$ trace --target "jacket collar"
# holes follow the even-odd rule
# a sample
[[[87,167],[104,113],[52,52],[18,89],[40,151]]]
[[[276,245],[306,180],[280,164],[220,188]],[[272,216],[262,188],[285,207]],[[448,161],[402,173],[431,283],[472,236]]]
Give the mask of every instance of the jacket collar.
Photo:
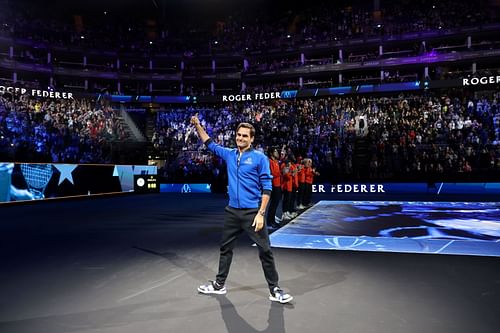
[[[256,149],[252,146],[254,145],[250,145],[249,149],[248,149],[242,153],[251,152],[255,150]],[[236,146],[235,150],[238,155],[240,153],[238,148]]]

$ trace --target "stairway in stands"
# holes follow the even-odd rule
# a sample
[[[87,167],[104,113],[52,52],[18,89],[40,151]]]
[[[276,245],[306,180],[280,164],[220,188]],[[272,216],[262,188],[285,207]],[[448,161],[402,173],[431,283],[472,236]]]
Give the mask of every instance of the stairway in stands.
[[[149,109],[151,110],[147,110],[147,117],[145,133],[148,141],[151,142],[156,126],[156,121],[157,111],[155,110]]]
[[[126,141],[137,142],[148,142],[144,134],[143,124],[140,123],[139,118],[135,114],[127,112],[124,108],[120,110],[120,115],[119,119],[122,124],[124,129],[127,134],[127,138]]]
[[[357,137],[354,144],[353,159],[353,171],[357,178],[363,178],[369,175],[370,162],[370,158],[369,143],[366,137]]]
[[[145,133],[147,140],[146,153],[150,158],[156,159],[160,159],[158,150],[154,148],[152,140],[156,128],[157,112],[159,111],[152,109],[148,109],[147,112],[145,128]]]

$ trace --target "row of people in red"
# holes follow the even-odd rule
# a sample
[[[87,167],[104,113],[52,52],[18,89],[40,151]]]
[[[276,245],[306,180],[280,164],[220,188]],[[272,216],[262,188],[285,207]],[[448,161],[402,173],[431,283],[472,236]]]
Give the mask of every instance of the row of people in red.
[[[306,208],[311,205],[312,186],[315,176],[319,174],[312,165],[312,160],[308,158],[295,160],[294,155],[282,156],[280,159],[280,154],[276,148],[270,148],[268,153],[270,162],[270,168],[273,179],[272,183],[273,187],[267,214],[267,224],[272,227],[279,227],[278,222],[294,219],[297,215],[296,209],[301,210]],[[282,202],[282,215],[280,219],[276,215],[280,202]]]

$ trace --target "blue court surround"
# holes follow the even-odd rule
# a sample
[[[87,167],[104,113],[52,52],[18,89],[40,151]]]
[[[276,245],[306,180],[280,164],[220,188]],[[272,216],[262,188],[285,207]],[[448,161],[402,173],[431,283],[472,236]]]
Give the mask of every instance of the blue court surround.
[[[320,201],[290,223],[270,235],[272,247],[317,249],[395,252],[449,254],[491,256],[500,256],[500,203],[496,202],[411,202],[389,201]]]

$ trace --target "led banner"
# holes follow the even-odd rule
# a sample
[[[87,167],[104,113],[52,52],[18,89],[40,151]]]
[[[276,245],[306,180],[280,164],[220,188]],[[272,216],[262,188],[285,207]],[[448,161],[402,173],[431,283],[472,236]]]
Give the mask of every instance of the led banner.
[[[73,99],[73,94],[70,92],[63,92],[51,90],[30,89],[22,87],[4,86],[0,85],[0,95],[9,94],[17,95],[21,95],[28,94],[34,97],[41,97],[55,99]]]
[[[470,77],[458,79],[440,80],[431,80],[407,82],[357,85],[337,87],[305,89],[295,90],[271,91],[260,93],[253,93],[207,96],[133,96],[111,95],[111,101],[125,103],[160,103],[183,104],[211,103],[226,102],[250,102],[277,99],[284,99],[322,97],[350,94],[362,94],[394,92],[413,91],[422,91],[425,89],[434,89],[460,87],[474,87],[490,85],[498,85],[500,82],[500,76],[475,77]],[[39,96],[33,91],[34,96]]]
[[[0,162],[0,203],[16,201],[37,200],[78,196],[85,196],[125,192],[134,192],[134,175],[157,175],[157,166],[125,165],[56,164]]]
[[[163,193],[211,193],[211,185],[209,184],[161,184],[160,187],[160,192]]]
[[[426,183],[360,183],[332,184],[328,183],[314,184],[312,188],[313,193],[348,194],[370,194],[377,193],[398,194],[405,193],[420,194],[424,193],[429,194],[467,194],[500,195],[500,183],[456,183],[434,182]]]

